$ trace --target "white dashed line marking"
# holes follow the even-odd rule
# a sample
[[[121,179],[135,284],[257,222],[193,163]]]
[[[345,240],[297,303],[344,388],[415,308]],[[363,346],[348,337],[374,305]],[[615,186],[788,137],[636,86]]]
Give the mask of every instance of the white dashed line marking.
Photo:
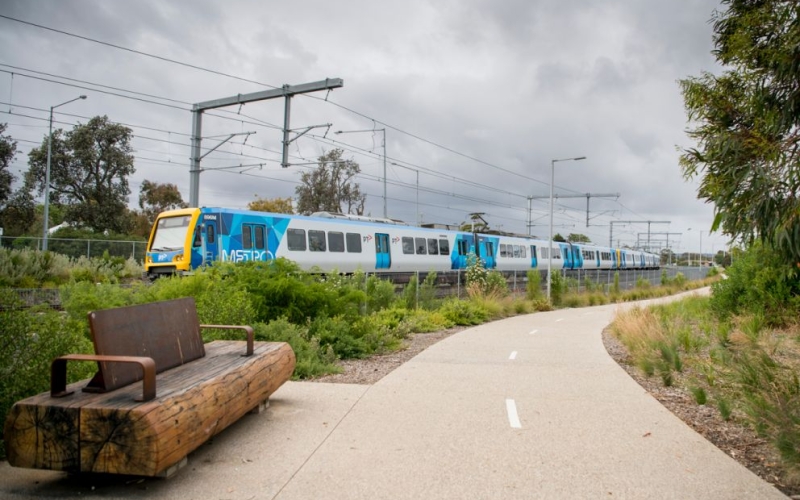
[[[517,353],[517,351],[512,351],[509,357],[509,360],[513,360],[516,359]]]
[[[515,401],[512,399],[506,399],[506,405],[510,426],[513,428],[521,428],[521,424],[518,416]]]
[[[564,318],[558,318],[560,319],[556,319],[555,322],[559,322],[563,321]]]
[[[531,335],[533,335],[537,333],[539,331],[537,330],[533,330],[528,333]]]

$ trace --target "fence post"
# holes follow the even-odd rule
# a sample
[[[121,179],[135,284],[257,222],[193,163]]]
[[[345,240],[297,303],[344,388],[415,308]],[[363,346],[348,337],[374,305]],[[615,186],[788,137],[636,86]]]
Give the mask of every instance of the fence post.
[[[87,240],[87,258],[90,258],[90,252],[91,240]]]

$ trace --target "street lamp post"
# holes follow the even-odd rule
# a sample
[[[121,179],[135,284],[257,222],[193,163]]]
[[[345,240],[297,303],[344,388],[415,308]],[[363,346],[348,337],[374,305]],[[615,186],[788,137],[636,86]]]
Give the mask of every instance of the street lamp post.
[[[49,211],[49,198],[50,176],[52,149],[52,136],[53,114],[54,109],[80,99],[86,99],[87,95],[80,95],[80,96],[57,105],[50,107],[49,123],[48,144],[45,178],[44,201],[43,230],[42,251],[47,251],[48,247]]]
[[[573,161],[577,161],[586,159],[585,155],[580,157],[577,157],[561,159],[555,159],[551,160],[551,171],[550,194],[550,213],[549,234],[548,247],[549,247],[548,256],[547,293],[548,302],[551,298],[551,283],[552,267],[553,241],[553,223],[554,201],[554,168],[556,162]]]
[[[383,133],[383,204],[383,217],[388,219],[387,200],[387,168],[386,161],[387,163],[386,142],[386,131],[385,127],[380,129],[372,129],[348,131],[344,131],[340,130],[335,132],[337,134],[348,133],[371,132],[379,131]]]
[[[698,230],[698,231],[700,235],[700,252],[698,258],[698,267],[702,267],[702,230]]]

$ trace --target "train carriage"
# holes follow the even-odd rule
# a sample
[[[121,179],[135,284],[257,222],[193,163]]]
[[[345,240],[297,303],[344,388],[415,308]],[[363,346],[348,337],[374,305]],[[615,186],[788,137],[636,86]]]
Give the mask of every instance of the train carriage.
[[[279,257],[289,258],[304,269],[350,273],[360,270],[368,272],[402,273],[435,271],[440,272],[467,268],[469,254],[478,254],[486,268],[508,271],[546,270],[551,262],[554,269],[624,269],[649,267],[659,257],[642,252],[615,249],[593,245],[554,242],[551,248],[546,240],[520,236],[487,234],[411,226],[391,220],[349,215],[321,213],[310,216],[279,214],[222,208],[204,207],[168,211],[160,214],[154,224],[148,243],[145,267],[148,275],[154,277],[165,274],[187,274],[198,268],[216,261],[240,262],[250,260],[266,261]]]

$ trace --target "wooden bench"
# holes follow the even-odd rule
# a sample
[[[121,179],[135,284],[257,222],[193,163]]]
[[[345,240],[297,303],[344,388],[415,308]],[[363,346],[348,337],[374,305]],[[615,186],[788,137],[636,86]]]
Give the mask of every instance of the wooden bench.
[[[271,394],[291,377],[295,364],[294,351],[285,343],[254,341],[252,327],[199,325],[194,299],[188,298],[142,305],[91,312],[89,320],[96,355],[67,355],[52,361],[51,391],[17,402],[12,408],[5,422],[4,439],[9,463],[13,466],[71,472],[93,472],[151,476],[169,476],[186,463],[187,455],[247,413],[265,407]],[[66,385],[67,362],[97,361],[98,371],[91,380]],[[203,345],[200,328],[243,329],[247,341],[216,341]]]

